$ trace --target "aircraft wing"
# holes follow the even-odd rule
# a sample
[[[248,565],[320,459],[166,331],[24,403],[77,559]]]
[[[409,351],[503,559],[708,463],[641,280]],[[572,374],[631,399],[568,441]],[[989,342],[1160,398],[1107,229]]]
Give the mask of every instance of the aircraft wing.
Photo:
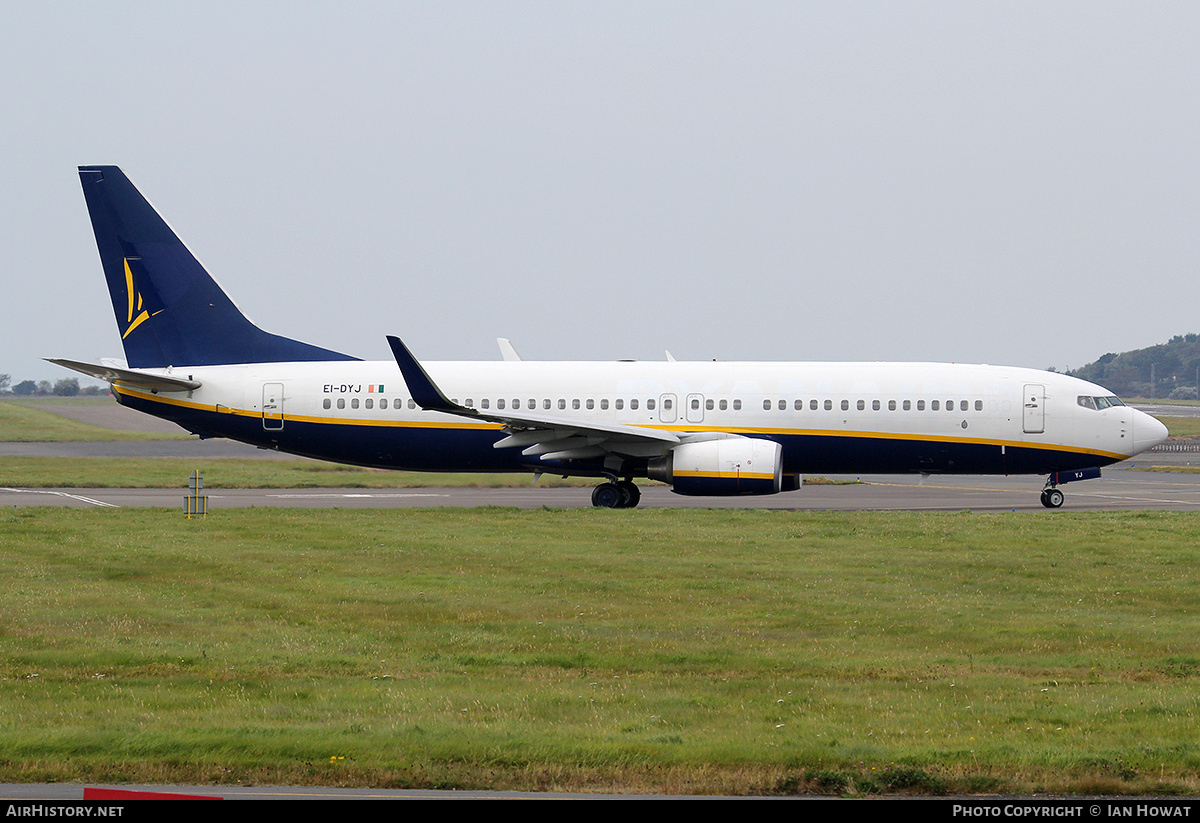
[[[457,404],[446,397],[399,338],[388,335],[388,341],[413,399],[423,409],[503,424],[508,436],[494,444],[495,448],[523,448],[523,454],[543,460],[564,460],[597,457],[609,453],[643,456],[655,456],[680,443],[681,439],[677,434],[647,427],[587,422],[567,418],[476,409]]]
[[[58,358],[45,358],[47,361],[107,382],[153,391],[186,391],[201,387],[201,382],[168,375],[124,369],[113,366],[94,365],[77,361]]]

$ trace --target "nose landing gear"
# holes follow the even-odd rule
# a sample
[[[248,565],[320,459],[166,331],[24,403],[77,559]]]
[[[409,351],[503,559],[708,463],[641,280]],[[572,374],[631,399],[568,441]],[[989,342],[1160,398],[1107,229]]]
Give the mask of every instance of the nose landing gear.
[[[1065,498],[1062,491],[1053,486],[1049,486],[1041,491],[1041,504],[1047,508],[1058,508],[1062,506]]]
[[[1101,470],[1097,467],[1083,469],[1051,473],[1048,477],[1040,498],[1043,506],[1047,508],[1060,508],[1064,501],[1064,494],[1056,487],[1063,483],[1100,478]]]

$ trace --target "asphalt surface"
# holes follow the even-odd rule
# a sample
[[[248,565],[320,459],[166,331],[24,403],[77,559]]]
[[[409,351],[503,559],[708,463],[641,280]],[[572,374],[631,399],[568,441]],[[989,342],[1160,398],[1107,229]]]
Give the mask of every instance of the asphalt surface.
[[[729,508],[848,511],[1045,511],[1038,500],[1043,480],[1039,477],[931,477],[922,482],[919,477],[865,476],[850,485],[809,485],[799,491],[763,497],[695,498],[676,495],[663,487],[644,487],[640,508]],[[384,490],[340,489],[264,489],[208,490],[209,513],[236,507],[379,508],[510,506],[520,508],[573,508],[590,506],[590,488],[420,488]],[[1107,469],[1100,479],[1062,486],[1067,501],[1060,511],[1123,510],[1133,509],[1200,510],[1200,474],[1138,471],[1132,468]],[[0,506],[161,507],[182,509],[186,489],[34,489],[0,488]]]

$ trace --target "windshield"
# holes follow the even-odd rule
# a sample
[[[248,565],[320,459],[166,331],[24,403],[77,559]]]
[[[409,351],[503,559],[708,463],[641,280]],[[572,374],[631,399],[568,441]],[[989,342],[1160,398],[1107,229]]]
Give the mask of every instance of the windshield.
[[[1101,397],[1087,396],[1077,396],[1077,402],[1079,406],[1095,410],[1101,410],[1117,406],[1124,406],[1123,402],[1118,398],[1114,396]]]

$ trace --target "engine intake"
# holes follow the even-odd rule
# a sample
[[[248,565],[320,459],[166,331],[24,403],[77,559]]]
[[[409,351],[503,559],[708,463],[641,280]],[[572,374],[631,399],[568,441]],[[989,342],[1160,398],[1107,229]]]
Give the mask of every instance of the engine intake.
[[[798,475],[788,477],[785,483],[782,471],[782,447],[774,441],[742,437],[734,437],[680,444],[663,456],[649,461],[648,477],[671,485],[673,492],[683,495],[710,496],[755,495],[775,494],[782,490],[799,488],[801,480]]]

